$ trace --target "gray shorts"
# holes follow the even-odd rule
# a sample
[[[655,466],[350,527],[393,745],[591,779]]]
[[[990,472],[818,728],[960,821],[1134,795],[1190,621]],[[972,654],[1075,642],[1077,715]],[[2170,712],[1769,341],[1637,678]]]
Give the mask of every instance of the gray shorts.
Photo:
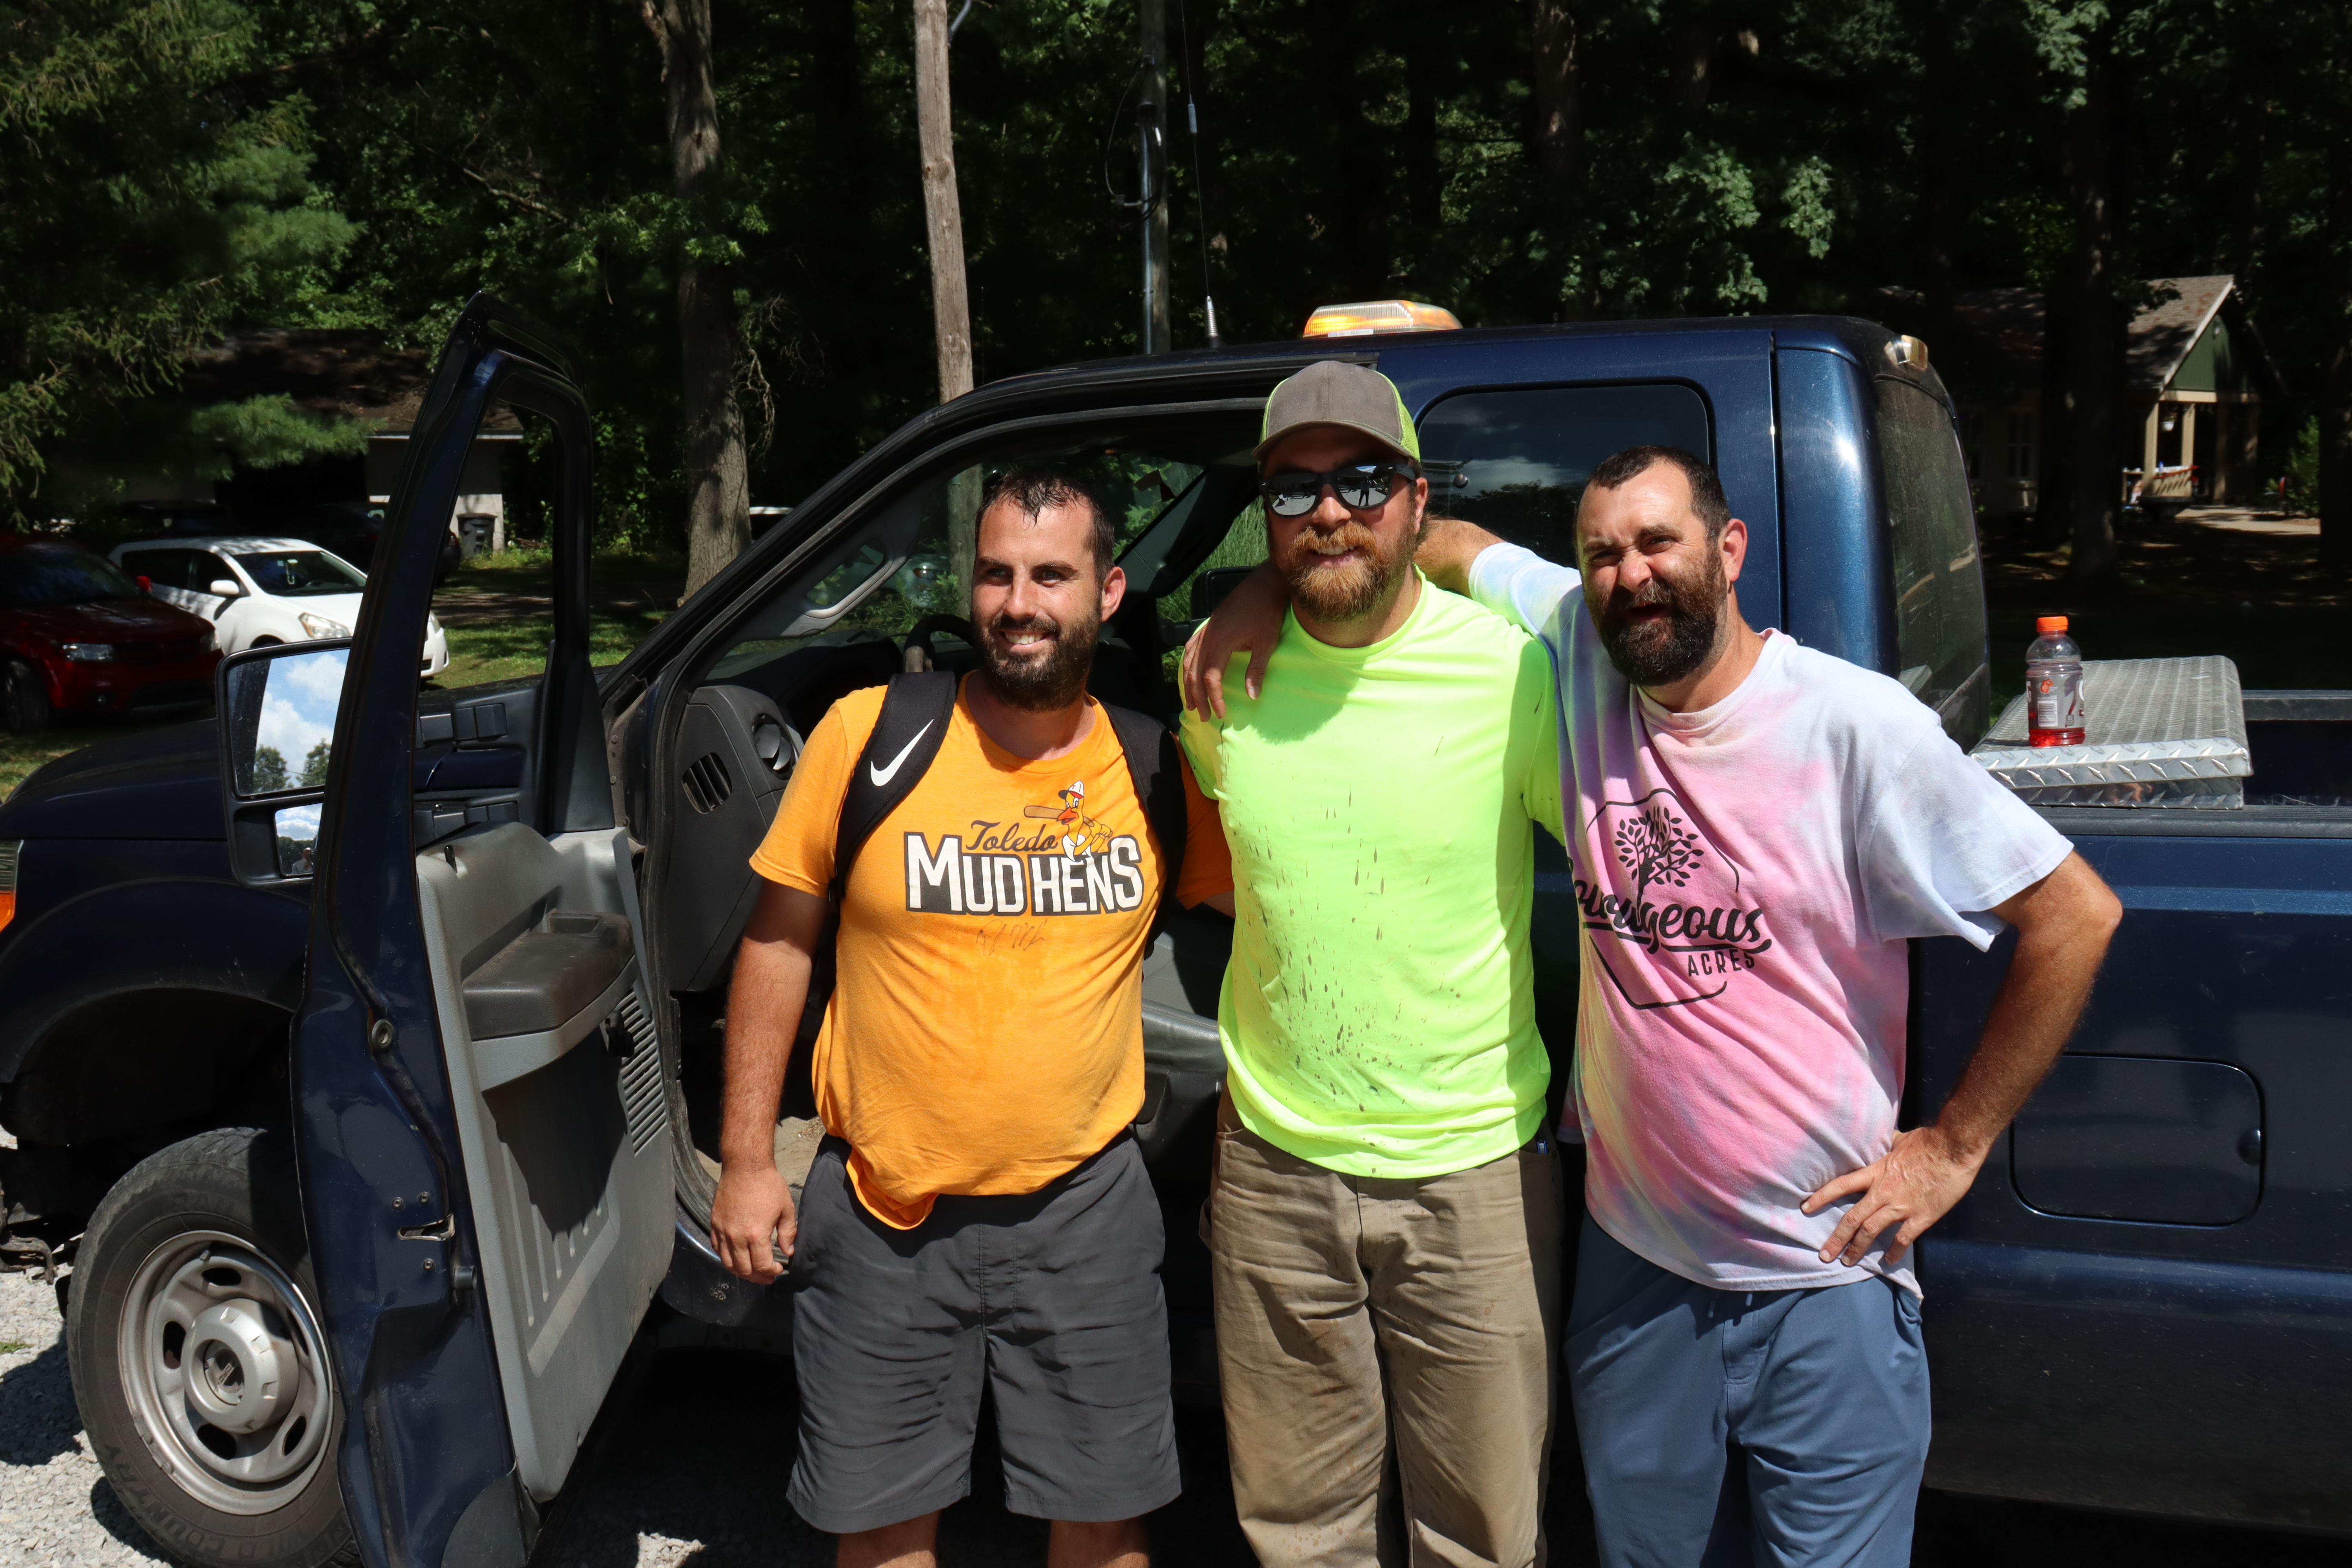
[[[1159,1271],[1164,1243],[1160,1210],[1136,1142],[1126,1134],[1034,1194],[940,1197],[925,1224],[908,1232],[885,1226],[857,1203],[845,1174],[846,1143],[825,1138],[805,1185],[791,1277],[797,1288],[793,1343],[802,1397],[799,1447],[788,1499],[811,1526],[840,1534],[878,1528],[940,1510],[968,1495],[973,1438],[984,1387],[992,1396],[1011,1511],[1047,1519],[1105,1522],[1137,1517],[1172,1500],[1181,1490],[1171,1399],[1167,1315]]]

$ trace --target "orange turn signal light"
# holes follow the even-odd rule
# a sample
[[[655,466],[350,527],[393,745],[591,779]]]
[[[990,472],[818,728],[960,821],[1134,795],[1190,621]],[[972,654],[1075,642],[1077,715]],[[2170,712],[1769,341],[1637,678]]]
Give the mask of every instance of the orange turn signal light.
[[[1409,300],[1383,300],[1327,305],[1313,311],[1302,333],[1303,337],[1340,337],[1394,331],[1460,330],[1462,324],[1450,310]]]

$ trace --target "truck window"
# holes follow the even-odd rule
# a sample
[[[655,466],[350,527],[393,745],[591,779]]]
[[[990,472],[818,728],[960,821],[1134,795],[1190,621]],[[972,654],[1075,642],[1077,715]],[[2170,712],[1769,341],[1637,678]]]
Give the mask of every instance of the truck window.
[[[1678,447],[1712,462],[1711,429],[1706,402],[1696,389],[1676,383],[1474,391],[1445,397],[1424,411],[1418,426],[1431,484],[1431,514],[1461,517],[1560,563],[1575,563],[1573,523],[1587,476],[1603,458],[1632,446],[1654,444]]]
[[[1985,604],[1973,509],[1966,471],[1950,416],[1936,397],[1907,381],[1885,376],[1874,382],[1879,460],[1891,537],[1899,679],[1937,713],[1948,733],[1965,749],[1983,736],[1990,719]]]

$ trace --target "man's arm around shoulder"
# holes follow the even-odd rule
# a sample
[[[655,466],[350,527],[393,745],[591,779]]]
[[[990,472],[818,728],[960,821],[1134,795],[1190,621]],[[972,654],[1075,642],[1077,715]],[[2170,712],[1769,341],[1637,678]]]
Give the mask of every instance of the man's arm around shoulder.
[[[1466,521],[1451,518],[1429,518],[1415,560],[1423,574],[1438,587],[1466,597],[1470,593],[1469,572],[1477,555],[1489,546],[1504,542],[1499,537]]]

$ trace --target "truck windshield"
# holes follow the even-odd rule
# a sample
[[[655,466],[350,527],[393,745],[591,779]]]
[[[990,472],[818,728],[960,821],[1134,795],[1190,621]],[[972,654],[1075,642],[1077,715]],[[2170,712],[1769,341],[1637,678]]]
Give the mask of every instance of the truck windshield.
[[[1952,418],[1939,400],[1908,381],[1884,376],[1874,383],[1879,454],[1891,535],[1899,679],[1941,717],[1947,732],[1965,749],[1982,737],[1990,722],[1990,677],[1983,585],[1971,495]]]
[[[34,544],[0,554],[0,606],[24,608],[140,596],[141,589],[125,574],[107,559],[65,544]]]
[[[235,558],[264,595],[290,597],[349,594],[365,589],[365,575],[323,551],[239,552]]]

